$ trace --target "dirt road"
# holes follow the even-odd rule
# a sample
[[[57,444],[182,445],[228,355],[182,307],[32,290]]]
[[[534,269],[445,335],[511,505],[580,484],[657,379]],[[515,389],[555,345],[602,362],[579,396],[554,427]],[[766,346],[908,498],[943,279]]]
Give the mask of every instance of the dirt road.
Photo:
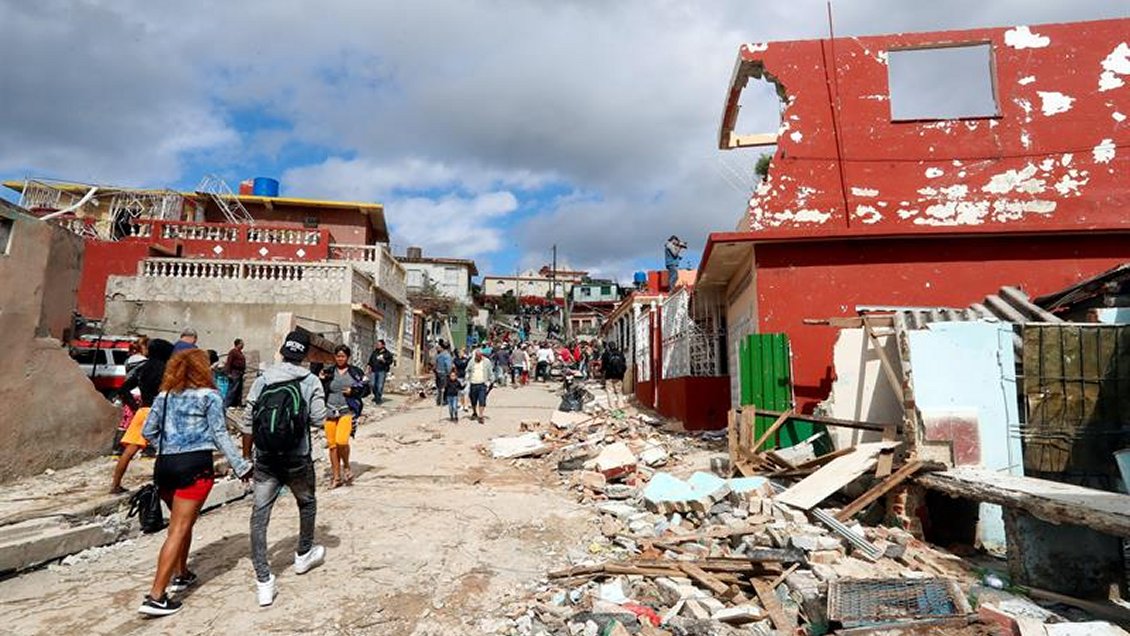
[[[424,635],[481,633],[511,597],[523,595],[548,570],[563,564],[565,552],[593,531],[592,514],[570,500],[552,475],[526,472],[480,454],[474,447],[497,435],[515,434],[522,419],[546,418],[558,399],[540,386],[516,390],[501,388],[493,391],[486,425],[441,421],[440,409],[426,402],[361,428],[354,445],[355,486],[329,491],[323,474],[319,476],[317,540],[329,547],[326,565],[298,578],[291,569],[298,516],[292,499],[284,493],[275,509],[269,537],[280,593],[274,607],[260,609],[256,603],[249,554],[248,521],[251,507],[247,498],[203,516],[197,524],[190,566],[201,576],[201,584],[183,595],[184,609],[177,615],[147,621],[135,611],[150,583],[163,534],[125,542],[72,566],[57,565],[0,582],[0,634],[253,634],[274,633]]]

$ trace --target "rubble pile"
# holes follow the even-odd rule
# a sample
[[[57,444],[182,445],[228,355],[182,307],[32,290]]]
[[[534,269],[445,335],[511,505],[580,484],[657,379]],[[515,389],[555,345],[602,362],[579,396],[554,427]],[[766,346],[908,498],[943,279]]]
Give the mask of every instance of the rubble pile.
[[[946,633],[993,634],[995,629],[983,624],[966,598],[979,577],[961,558],[922,542],[905,530],[836,520],[836,508],[806,510],[784,503],[782,495],[795,480],[764,476],[731,477],[728,457],[711,457],[692,440],[657,430],[653,418],[620,412],[581,414],[554,412],[548,425],[524,421],[522,435],[492,440],[489,452],[496,458],[554,466],[565,484],[597,513],[589,544],[568,554],[569,566],[551,572],[530,598],[509,609],[512,620],[483,628],[487,633],[554,636],[789,634],[861,633],[878,626],[894,629],[934,628]],[[695,470],[690,463],[714,467],[716,471]]]

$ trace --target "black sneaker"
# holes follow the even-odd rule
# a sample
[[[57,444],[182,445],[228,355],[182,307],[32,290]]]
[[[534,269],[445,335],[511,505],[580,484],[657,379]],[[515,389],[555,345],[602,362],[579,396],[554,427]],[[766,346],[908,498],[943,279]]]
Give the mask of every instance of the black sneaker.
[[[177,593],[182,592],[196,584],[198,580],[198,576],[194,573],[189,571],[185,575],[174,577],[167,589],[170,592]]]
[[[183,603],[170,599],[166,594],[159,599],[154,599],[150,596],[146,595],[143,602],[137,611],[142,614],[155,617],[165,616],[179,612]]]

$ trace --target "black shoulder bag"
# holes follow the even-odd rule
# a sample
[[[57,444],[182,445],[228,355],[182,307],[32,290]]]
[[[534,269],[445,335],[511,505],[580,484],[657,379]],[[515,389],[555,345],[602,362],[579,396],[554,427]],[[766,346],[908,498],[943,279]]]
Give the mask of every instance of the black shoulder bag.
[[[141,531],[146,534],[158,532],[166,527],[159,491],[156,482],[156,463],[155,461],[154,479],[140,488],[130,499],[130,506],[128,516],[138,516]],[[161,424],[157,441],[158,457],[159,461],[165,423],[169,406],[170,395],[166,392]]]

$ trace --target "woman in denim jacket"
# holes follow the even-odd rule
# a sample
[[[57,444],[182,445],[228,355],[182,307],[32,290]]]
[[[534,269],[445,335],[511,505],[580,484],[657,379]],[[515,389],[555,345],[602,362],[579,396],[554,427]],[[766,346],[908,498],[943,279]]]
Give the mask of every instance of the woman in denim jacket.
[[[159,451],[153,476],[160,494],[171,512],[166,539],[160,552],[154,581],[138,612],[152,616],[164,616],[180,610],[181,602],[168,598],[167,591],[180,592],[195,584],[198,577],[187,569],[187,560],[194,524],[214,482],[213,454],[217,449],[223,452],[236,475],[245,480],[251,476],[252,464],[243,457],[228,433],[221,398],[215,387],[207,353],[197,348],[175,354],[168,364],[161,387],[161,392],[154,401],[141,434]]]

